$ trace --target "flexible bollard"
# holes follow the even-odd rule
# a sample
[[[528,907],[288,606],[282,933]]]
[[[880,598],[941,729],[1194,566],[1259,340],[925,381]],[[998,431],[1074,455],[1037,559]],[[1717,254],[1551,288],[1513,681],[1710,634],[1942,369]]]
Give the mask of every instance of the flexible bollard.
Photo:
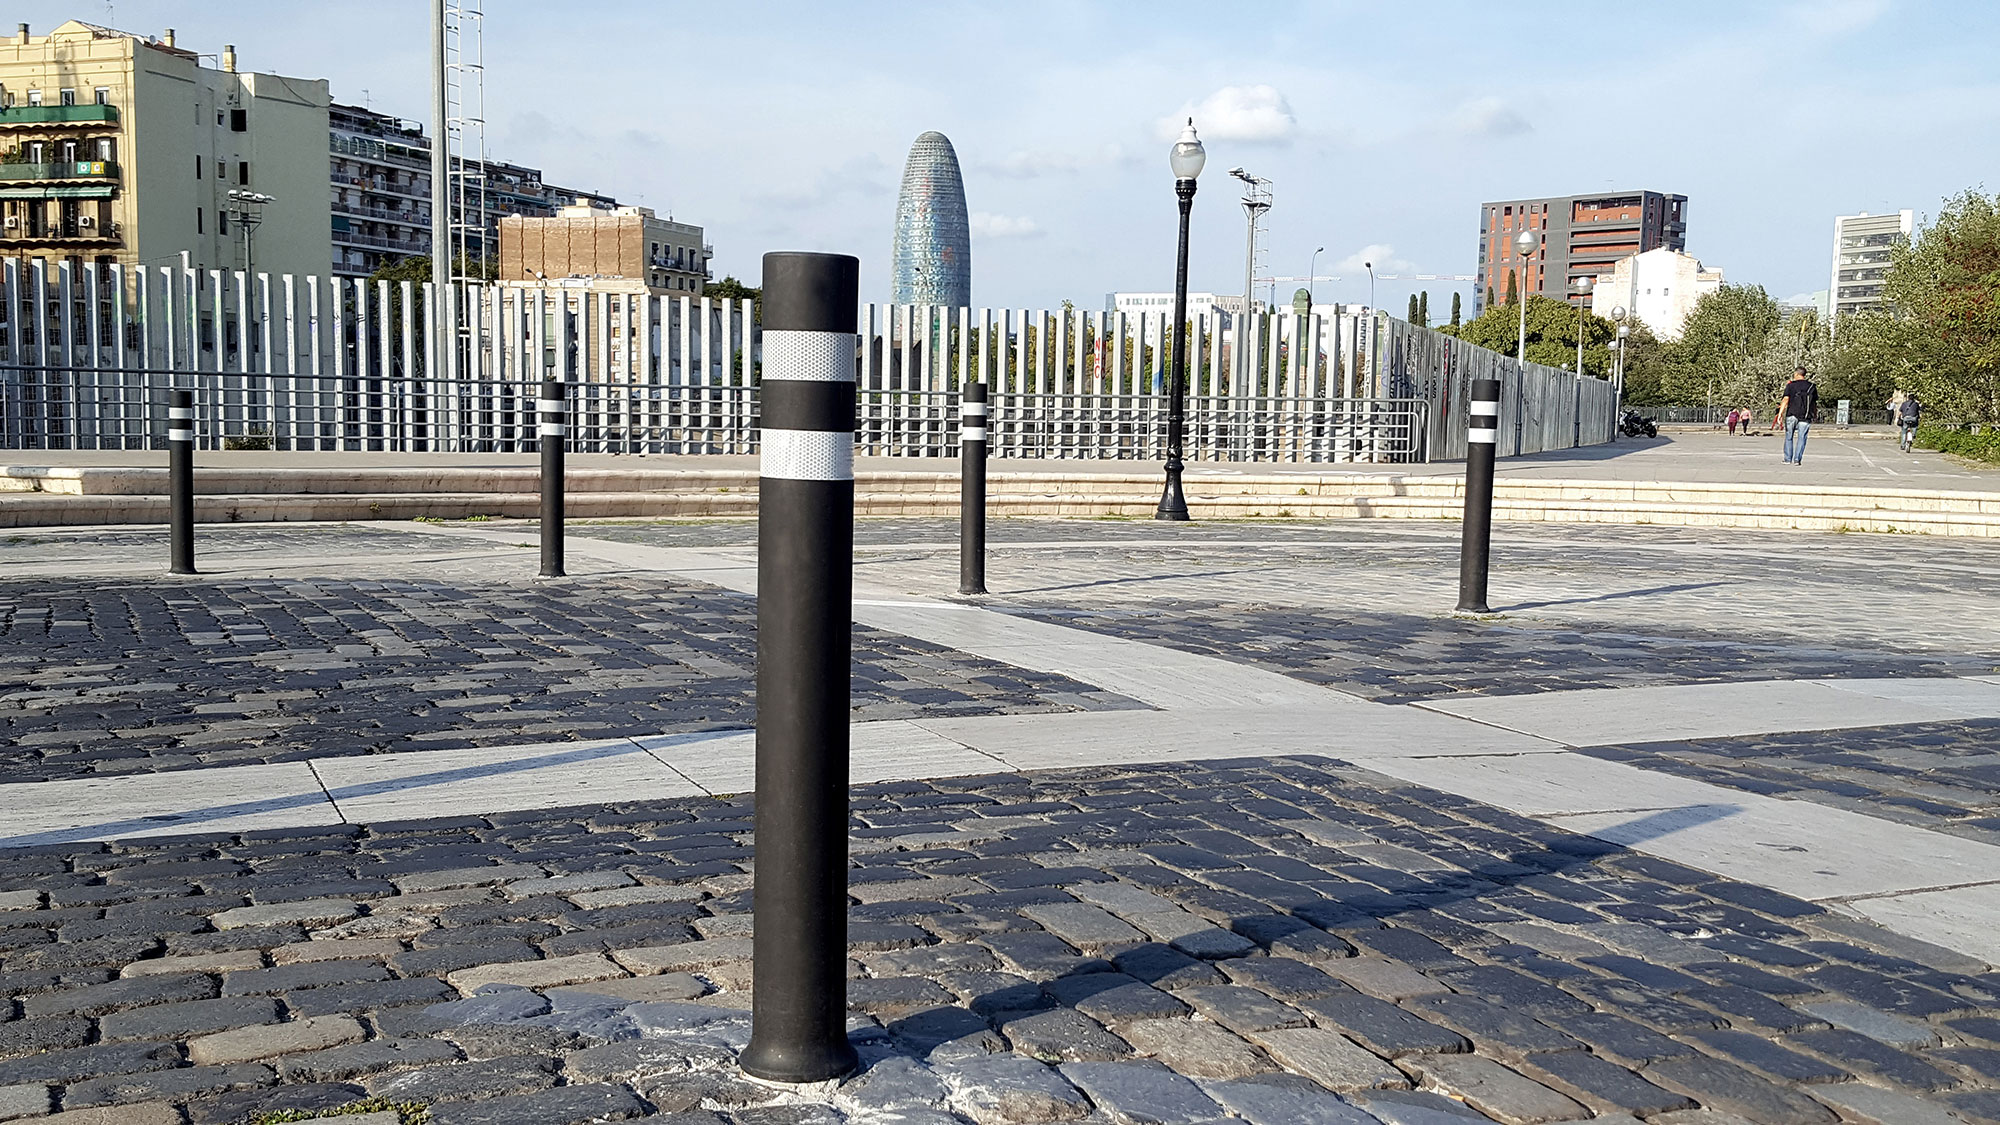
[[[965,596],[987,594],[985,583],[986,530],[986,480],[988,403],[986,383],[965,384],[960,399],[961,524],[960,593]]]
[[[854,483],[853,466],[859,261],[847,255],[773,252],[763,258],[763,355],[758,565],[754,975],[751,1038],[739,1061],[744,1071],[761,1079],[797,1083],[822,1081],[850,1072],[859,1060],[845,1033],[849,748]]]
[[[539,429],[541,501],[539,525],[541,554],[540,577],[562,577],[566,574],[564,566],[564,540],[566,405],[564,385],[558,379],[547,379],[543,385],[538,403]]]
[[[1494,471],[1501,382],[1491,379],[1473,380],[1468,419],[1468,448],[1462,538],[1460,589],[1457,610],[1488,614],[1487,596]]]
[[[193,391],[172,389],[169,393],[168,427],[170,512],[170,574],[195,574],[193,534],[194,514],[193,482],[194,404]]]

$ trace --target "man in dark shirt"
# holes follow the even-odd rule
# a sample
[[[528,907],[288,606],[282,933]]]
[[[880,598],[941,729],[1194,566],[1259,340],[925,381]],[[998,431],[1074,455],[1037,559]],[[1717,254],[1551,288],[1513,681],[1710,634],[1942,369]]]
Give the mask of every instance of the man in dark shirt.
[[[1796,465],[1801,464],[1817,402],[1817,390],[1815,384],[1808,378],[1806,368],[1800,366],[1784,388],[1782,413],[1785,435],[1783,450],[1786,463]]]

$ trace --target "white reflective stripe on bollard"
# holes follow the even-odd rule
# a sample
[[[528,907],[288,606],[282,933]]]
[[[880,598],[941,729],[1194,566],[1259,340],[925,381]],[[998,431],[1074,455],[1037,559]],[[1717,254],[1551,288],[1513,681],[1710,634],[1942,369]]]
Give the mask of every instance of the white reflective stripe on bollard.
[[[538,408],[541,413],[562,413],[565,409],[565,401],[561,400],[539,399]]]
[[[539,426],[539,436],[548,437],[561,437],[566,435],[566,424],[560,423],[541,422]]]
[[[1470,429],[1468,433],[1468,442],[1476,444],[1496,444],[1496,437],[1497,431],[1492,429]]]
[[[1474,416],[1497,416],[1499,412],[1499,403],[1495,401],[1473,400],[1470,404],[1470,414]]]
[[[967,417],[986,417],[988,413],[988,405],[983,402],[967,402],[961,404],[961,415]]]
[[[983,442],[987,440],[987,431],[985,427],[966,427],[961,430],[961,440],[965,442]]]
[[[857,337],[855,333],[800,330],[771,330],[763,335],[763,368],[768,378],[801,381],[826,382],[854,382],[856,377],[855,369]]]
[[[854,437],[852,432],[827,431],[767,430],[763,432],[761,476],[795,480],[844,481],[853,480]]]
[[[168,441],[190,442],[194,440],[194,432],[190,429],[170,429],[168,433]]]
[[[170,420],[180,420],[191,421],[194,417],[192,408],[169,408],[169,416]]]

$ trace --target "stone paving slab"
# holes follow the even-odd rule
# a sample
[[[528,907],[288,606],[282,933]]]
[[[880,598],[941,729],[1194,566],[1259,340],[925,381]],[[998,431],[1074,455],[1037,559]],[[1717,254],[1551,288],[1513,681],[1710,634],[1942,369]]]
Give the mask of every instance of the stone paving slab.
[[[0,1022],[0,1090],[39,1112],[97,1106],[128,1120],[238,1125],[270,1110],[319,1111],[377,1096],[429,1105],[433,1121],[568,1122],[701,1111],[705,1124],[799,1122],[1245,1121],[1249,1123],[1644,1120],[1657,1125],[1868,1120],[1995,1121],[2000,974],[1788,897],[1571,834],[1496,808],[1319,758],[1088,769],[861,786],[852,793],[849,1026],[867,1068],[844,1082],[785,1093],[737,1078],[732,1062],[747,1034],[747,925],[754,905],[749,801],[711,798],[0,852],[0,900],[7,1008]],[[1233,938],[1194,954],[1176,947],[1158,919],[1178,913]]]

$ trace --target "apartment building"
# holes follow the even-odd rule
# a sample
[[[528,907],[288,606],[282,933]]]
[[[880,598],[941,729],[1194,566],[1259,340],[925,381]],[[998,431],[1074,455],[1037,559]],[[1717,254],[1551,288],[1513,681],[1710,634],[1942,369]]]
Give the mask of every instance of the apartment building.
[[[1914,213],[1911,209],[1881,214],[1863,213],[1836,217],[1834,224],[1833,262],[1829,300],[1831,319],[1836,326],[1842,314],[1879,307],[1883,304],[1882,287],[1896,245],[1910,238],[1914,228]]]
[[[338,104],[331,107],[329,129],[332,266],[338,276],[367,276],[382,266],[408,256],[430,254],[432,201],[430,140],[419,123],[357,106]],[[464,214],[474,215],[471,253],[491,261],[499,252],[499,221],[508,216],[549,217],[562,207],[580,205],[607,212],[619,207],[615,198],[547,184],[540,169],[490,159],[476,168],[476,174],[454,185],[451,204],[454,223],[463,223]]]
[[[639,282],[655,295],[700,294],[714,248],[704,243],[702,227],[660,218],[650,208],[622,206],[606,211],[586,202],[560,208],[551,216],[510,215],[499,218],[499,279],[504,282],[553,281],[567,279],[622,279]]]
[[[330,100],[326,81],[239,70],[235,48],[224,44],[211,68],[196,51],[177,44],[173,30],[153,38],[72,20],[39,37],[24,23],[0,47],[0,255],[57,265],[193,266],[199,270],[314,273],[323,270],[331,252],[325,215],[324,155],[317,139],[326,133]]]
[[[1648,191],[1623,191],[1584,196],[1510,200],[1482,204],[1473,315],[1484,309],[1489,289],[1497,302],[1506,300],[1509,275],[1516,278],[1520,292],[1583,304],[1577,282],[1609,272],[1619,260],[1656,249],[1685,250],[1687,196]],[[1515,244],[1522,231],[1531,229],[1540,237],[1536,251],[1524,258]]]

